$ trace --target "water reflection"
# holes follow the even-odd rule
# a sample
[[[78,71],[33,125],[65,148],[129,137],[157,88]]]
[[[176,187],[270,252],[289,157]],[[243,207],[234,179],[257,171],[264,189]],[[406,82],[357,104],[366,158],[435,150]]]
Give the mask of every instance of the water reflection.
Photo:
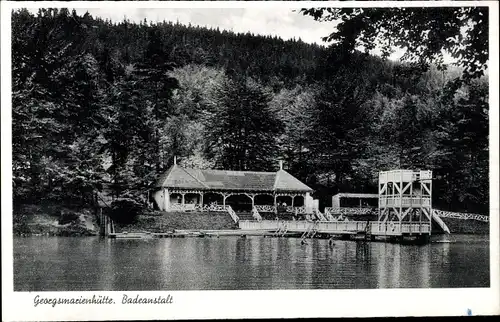
[[[311,240],[304,246],[299,239],[290,238],[234,237],[134,240],[115,240],[95,238],[49,238],[45,237],[15,238],[14,243],[14,282],[16,291],[131,290],[260,289],[304,289],[379,288],[476,287],[489,287],[489,257],[488,240],[482,236],[455,236],[454,243],[436,243],[418,246],[373,242],[337,241],[332,245],[326,240]]]

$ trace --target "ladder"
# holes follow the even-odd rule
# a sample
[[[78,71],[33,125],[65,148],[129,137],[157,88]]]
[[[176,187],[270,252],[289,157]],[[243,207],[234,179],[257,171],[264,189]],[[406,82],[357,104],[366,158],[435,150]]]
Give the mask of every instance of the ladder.
[[[286,224],[284,227],[280,227],[279,230],[278,230],[276,235],[279,237],[284,237],[288,230]]]
[[[274,237],[283,237],[286,233],[288,230],[287,231],[287,226],[281,226],[281,224],[278,228],[273,234]]]
[[[308,238],[314,238],[315,234],[316,236],[317,231],[316,227],[316,223],[312,223],[314,224],[309,225],[305,232],[302,234],[301,239],[303,241]]]

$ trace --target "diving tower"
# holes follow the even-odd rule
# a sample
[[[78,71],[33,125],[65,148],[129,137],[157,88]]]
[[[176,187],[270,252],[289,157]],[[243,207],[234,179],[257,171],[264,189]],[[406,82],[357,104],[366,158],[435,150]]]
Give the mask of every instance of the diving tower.
[[[379,204],[378,221],[372,224],[372,235],[398,236],[411,235],[431,235],[432,211],[432,171],[428,170],[392,170],[379,172]]]

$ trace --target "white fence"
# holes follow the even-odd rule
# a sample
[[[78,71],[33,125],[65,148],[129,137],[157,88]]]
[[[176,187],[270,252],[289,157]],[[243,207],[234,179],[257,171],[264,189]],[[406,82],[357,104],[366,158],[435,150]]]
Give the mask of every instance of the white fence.
[[[445,211],[437,210],[438,209],[433,209],[434,215],[444,218],[452,218],[464,220],[476,220],[485,222],[489,222],[489,216],[479,215],[480,214],[461,213]]]
[[[319,233],[336,234],[353,234],[365,232],[380,236],[400,236],[403,234],[431,234],[431,226],[427,223],[419,223],[403,224],[395,222],[383,223],[372,222],[369,224],[365,221],[352,221],[348,222],[332,221],[319,221],[315,222],[307,221],[288,221],[272,220],[252,221],[244,220],[239,222],[239,228],[245,230],[283,231],[303,233],[314,229]]]
[[[196,205],[194,204],[187,204],[175,203],[171,203],[169,207],[168,211],[192,211],[196,210]]]
[[[259,212],[265,212],[276,213],[277,211],[276,207],[272,205],[254,205],[255,209]]]
[[[208,205],[192,204],[190,204],[172,203],[169,207],[168,211],[191,211],[212,212],[225,212],[226,208],[222,205],[212,204]]]
[[[367,215],[372,213],[373,209],[372,208],[368,208],[342,207],[326,207],[325,210],[325,214],[337,215],[341,214],[342,215]]]
[[[415,197],[405,197],[393,196],[395,197],[389,196],[390,197],[384,196],[379,197],[379,207],[401,207],[399,206],[405,207],[418,206],[429,207],[431,204],[431,198],[427,196]]]
[[[432,180],[432,171],[428,170],[422,170],[418,171],[410,170],[392,170],[390,171],[383,171],[379,172],[379,183],[394,182],[411,182],[421,180]]]
[[[357,222],[353,221],[349,222],[337,222],[319,221],[315,222],[307,221],[287,221],[273,220],[251,221],[244,220],[239,222],[239,229],[260,230],[275,231],[279,229],[291,232],[306,232],[313,226],[319,233],[330,233],[334,234],[353,233],[365,231],[367,223],[365,222]]]
[[[451,218],[463,220],[475,220],[485,222],[489,222],[489,216],[481,215],[477,214],[465,213],[452,212],[433,209],[434,215],[443,218]],[[372,214],[374,210],[372,208],[338,207],[325,207],[325,215],[339,215],[337,214],[346,215],[365,215]],[[407,205],[407,203],[412,201],[406,200],[402,205]]]

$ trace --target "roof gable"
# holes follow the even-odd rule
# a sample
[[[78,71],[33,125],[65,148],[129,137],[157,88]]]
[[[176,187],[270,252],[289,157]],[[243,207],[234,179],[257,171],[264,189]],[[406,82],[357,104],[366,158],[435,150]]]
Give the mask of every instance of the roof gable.
[[[280,169],[276,174],[276,178],[274,186],[274,189],[278,191],[312,191],[312,189],[290,174],[284,170]]]

